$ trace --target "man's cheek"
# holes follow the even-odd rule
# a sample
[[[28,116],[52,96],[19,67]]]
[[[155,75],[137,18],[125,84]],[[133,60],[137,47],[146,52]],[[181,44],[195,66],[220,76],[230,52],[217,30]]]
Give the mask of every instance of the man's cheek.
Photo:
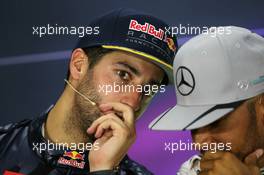
[[[243,146],[239,145],[235,143],[234,143],[229,142],[225,144],[227,145],[226,149],[228,149],[227,152],[229,149],[229,153],[230,152],[236,156],[239,160],[243,160],[243,158],[244,158],[246,154],[245,155],[245,150],[243,150]]]
[[[104,93],[101,93],[99,94],[101,98],[101,104],[112,102],[120,102],[120,95],[119,93],[111,92],[106,93],[108,94]]]
[[[246,141],[245,140],[240,142],[241,141],[237,141],[234,139],[229,139],[225,142],[228,147],[229,151],[235,154],[239,152],[241,152],[241,150],[242,150],[244,146],[243,146],[244,144],[242,143]]]
[[[206,143],[203,141],[207,138],[198,134],[194,134],[193,131],[191,134],[193,142],[199,144]]]
[[[115,87],[115,82],[111,79],[110,78],[106,79],[108,77],[102,78],[101,79],[94,80],[94,84],[97,90],[98,94],[100,94],[102,96],[111,96],[113,92],[117,93],[118,91],[119,93],[118,88]],[[119,87],[118,85],[117,87]]]

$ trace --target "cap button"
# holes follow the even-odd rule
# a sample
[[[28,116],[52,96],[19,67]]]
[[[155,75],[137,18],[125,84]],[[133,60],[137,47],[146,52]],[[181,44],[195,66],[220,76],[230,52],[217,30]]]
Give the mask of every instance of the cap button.
[[[237,43],[236,42],[235,47],[239,49],[241,47],[240,44],[241,43]]]
[[[207,55],[207,51],[203,50],[201,53],[201,55],[206,56]]]

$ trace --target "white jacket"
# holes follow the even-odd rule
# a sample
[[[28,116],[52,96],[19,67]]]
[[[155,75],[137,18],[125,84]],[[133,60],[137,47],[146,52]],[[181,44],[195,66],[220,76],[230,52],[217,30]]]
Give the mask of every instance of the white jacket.
[[[184,162],[177,173],[177,175],[198,175],[200,171],[200,163],[201,157],[197,155],[196,155],[192,157],[188,160],[189,161]],[[264,167],[260,169],[260,175],[264,175]]]
[[[200,170],[200,163],[201,157],[197,155],[196,155],[192,157],[187,161],[183,163],[178,172],[177,175],[195,175],[199,174]]]

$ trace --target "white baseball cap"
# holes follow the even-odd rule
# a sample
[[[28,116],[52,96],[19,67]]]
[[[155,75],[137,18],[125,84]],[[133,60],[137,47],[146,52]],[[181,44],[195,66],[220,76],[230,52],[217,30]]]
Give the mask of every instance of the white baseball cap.
[[[196,129],[208,125],[234,110],[242,101],[260,94],[264,92],[264,38],[244,28],[231,26],[226,27],[221,27],[224,32],[220,33],[219,27],[207,33],[201,34],[191,39],[179,49],[174,61],[173,69],[177,101],[177,105],[167,110],[149,124],[149,128],[156,130],[187,130]]]

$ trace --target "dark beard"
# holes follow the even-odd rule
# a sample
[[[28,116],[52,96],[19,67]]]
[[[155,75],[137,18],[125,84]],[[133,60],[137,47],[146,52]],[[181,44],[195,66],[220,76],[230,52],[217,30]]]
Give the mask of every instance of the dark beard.
[[[89,135],[87,134],[87,130],[95,120],[101,116],[101,113],[97,106],[93,106],[90,102],[86,100],[82,97],[80,95],[76,94],[74,99],[74,103],[71,112],[68,116],[68,121],[65,122],[65,132],[71,137],[75,140],[80,140],[85,143],[90,142],[94,142],[95,139],[93,135]],[[83,94],[90,99],[98,104],[100,100],[99,94],[93,84],[92,77],[92,71],[89,71],[89,76],[82,81],[77,89],[79,92]]]
[[[257,150],[255,149],[262,148],[263,146],[263,139],[261,136],[261,135],[258,130],[257,120],[256,115],[254,115],[250,114],[250,123],[247,129],[248,132],[247,133],[245,141],[245,145],[243,146],[243,150],[242,150],[238,153],[236,153],[236,155],[239,159],[243,161],[247,156],[255,151]]]

